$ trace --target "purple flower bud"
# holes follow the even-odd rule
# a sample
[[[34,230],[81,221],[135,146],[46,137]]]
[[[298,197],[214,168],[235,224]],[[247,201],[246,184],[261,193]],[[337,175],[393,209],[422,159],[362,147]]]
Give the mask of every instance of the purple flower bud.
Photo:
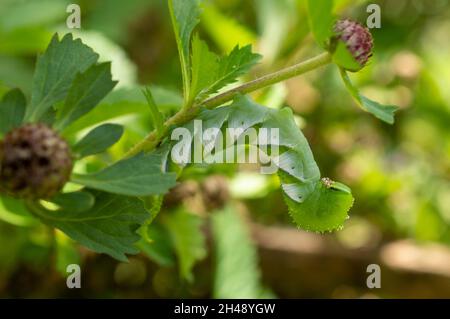
[[[344,19],[337,21],[334,27],[334,31],[339,39],[345,43],[347,48],[354,58],[361,66],[361,68],[365,66],[367,62],[372,55],[373,43],[373,39],[371,34],[369,30],[365,27],[359,23],[348,19]]]

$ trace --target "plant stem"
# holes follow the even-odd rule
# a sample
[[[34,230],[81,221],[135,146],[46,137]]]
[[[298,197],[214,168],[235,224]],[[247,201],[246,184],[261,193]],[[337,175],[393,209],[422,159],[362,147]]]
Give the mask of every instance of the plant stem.
[[[199,111],[201,106],[212,109],[232,100],[238,94],[247,94],[263,88],[289,79],[295,77],[331,63],[332,59],[330,54],[326,52],[310,59],[292,66],[243,84],[237,87],[201,102],[196,104],[189,108],[183,108],[176,114],[165,122],[162,131],[153,131],[145,138],[137,144],[125,154],[125,157],[130,157],[144,151],[150,151],[157,147],[163,138],[168,134],[171,126],[183,124],[195,118]]]
[[[299,63],[276,72],[246,83],[242,85],[218,95],[204,101],[202,105],[210,109],[221,105],[233,99],[236,94],[246,94],[271,85],[278,83],[311,71],[327,64],[331,62],[331,55],[327,52],[319,55],[306,61]]]

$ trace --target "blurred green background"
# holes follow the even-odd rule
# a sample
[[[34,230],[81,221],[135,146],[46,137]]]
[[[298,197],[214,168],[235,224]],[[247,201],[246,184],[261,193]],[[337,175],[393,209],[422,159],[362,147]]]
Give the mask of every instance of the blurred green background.
[[[333,234],[315,235],[295,230],[283,201],[276,176],[261,176],[257,167],[228,165],[190,168],[181,177],[182,183],[165,198],[163,211],[151,230],[155,243],[141,246],[143,253],[130,259],[130,263],[119,263],[106,256],[99,256],[75,245],[61,233],[54,232],[0,201],[0,297],[288,297],[292,298],[311,297],[340,298],[353,297],[450,297],[450,36],[450,5],[448,0],[413,0],[359,1],[335,0],[335,13],[340,17],[349,17],[365,23],[368,3],[377,3],[381,7],[382,27],[371,31],[375,40],[375,53],[367,67],[351,77],[364,94],[378,101],[400,106],[395,125],[390,126],[359,110],[342,84],[336,67],[330,66],[256,93],[254,99],[273,108],[288,106],[294,110],[323,174],[351,186],[356,201],[343,230]],[[126,124],[126,135],[112,152],[101,156],[111,161],[151,130],[147,107],[138,85],[148,84],[154,87],[156,98],[166,114],[174,113],[181,102],[181,79],[177,53],[166,0],[97,0],[81,1],[49,0],[0,0],[0,96],[10,87],[20,87],[29,97],[36,55],[44,50],[55,32],[73,32],[100,53],[101,59],[113,61],[113,76],[120,81],[118,88],[91,115],[102,120]],[[253,44],[255,51],[264,55],[263,61],[247,79],[252,78],[308,58],[320,52],[309,31],[304,0],[206,0],[199,32],[216,52],[227,53],[237,44]],[[82,289],[68,290],[65,284],[65,266],[70,263],[80,263],[82,267]],[[372,263],[380,264],[382,269],[382,289],[369,290],[366,286],[366,266]],[[68,3],[78,3],[82,10],[81,30],[68,30],[65,23]],[[84,164],[87,171],[99,165],[95,157]],[[77,130],[90,127],[89,121],[77,123]]]

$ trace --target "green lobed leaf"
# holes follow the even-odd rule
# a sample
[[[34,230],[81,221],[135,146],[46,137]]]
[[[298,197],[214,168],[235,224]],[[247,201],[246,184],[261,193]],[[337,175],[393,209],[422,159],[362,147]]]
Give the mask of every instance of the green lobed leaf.
[[[27,121],[37,121],[56,103],[64,100],[70,88],[73,81],[79,72],[83,72],[97,62],[99,56],[89,47],[83,44],[80,39],[74,40],[72,34],[67,34],[60,41],[57,34],[55,34],[45,53],[38,58],[36,69],[33,81],[31,103],[27,109],[25,117]]]
[[[199,22],[200,14],[201,13],[200,4],[201,0],[168,0],[170,12],[176,40],[179,52],[180,60],[183,76],[184,89],[186,96],[190,91],[191,70],[190,55],[190,44],[193,31]]]
[[[81,158],[92,155],[101,153],[105,151],[110,147],[120,140],[122,136],[124,131],[122,126],[117,124],[104,124],[97,127],[91,131],[76,144],[72,147],[72,151],[76,154]]]
[[[163,221],[170,235],[178,259],[180,275],[188,281],[192,282],[193,278],[192,270],[196,262],[206,257],[206,243],[205,236],[202,232],[203,221],[201,217],[180,210],[172,214],[165,215]]]
[[[389,105],[383,105],[379,103],[369,99],[361,94],[357,88],[353,85],[346,71],[341,68],[340,70],[342,78],[348,90],[354,98],[358,103],[362,109],[372,114],[379,119],[389,124],[394,124],[394,115],[398,108],[397,106]]]
[[[205,98],[212,94],[216,93],[224,87],[237,81],[239,77],[245,74],[255,65],[260,61],[261,57],[259,54],[254,54],[250,45],[241,48],[237,46],[226,56],[220,58],[209,50],[206,44],[196,36],[193,41],[192,74],[192,84],[191,88],[193,96],[200,100]]]
[[[333,34],[334,18],[332,13],[333,9],[333,1],[327,0],[307,0],[308,7],[309,19],[311,29],[316,40],[319,45],[327,50],[329,40]]]
[[[28,203],[29,209],[45,223],[51,226],[59,229],[71,238],[90,249],[98,253],[104,253],[121,261],[127,261],[126,254],[136,254],[140,251],[134,246],[140,237],[136,232],[148,215],[143,205],[142,201],[136,198],[124,196],[119,196],[108,193],[96,191],[89,191],[95,196],[95,203],[93,207],[87,211],[81,212],[73,211],[68,208],[55,211],[50,211],[35,203]]]
[[[215,271],[214,278],[213,297],[221,299],[234,298],[248,299],[265,298],[270,297],[261,284],[261,273],[258,264],[258,260],[257,249],[251,239],[249,231],[241,217],[231,208],[227,208],[223,211],[214,213],[212,220],[212,224],[215,252]]]
[[[71,180],[72,182],[86,186],[91,188],[121,195],[136,196],[146,196],[166,193],[171,187],[175,186],[177,176],[173,173],[163,173],[161,166],[161,156],[150,154],[145,154],[141,153],[134,157],[120,161],[112,165],[97,173],[83,175],[79,174],[73,174]]]
[[[207,44],[196,34],[193,39],[192,44],[192,73],[190,99],[192,100],[196,98],[201,91],[213,83],[216,79],[216,74],[218,66],[218,56],[214,53],[210,51]]]
[[[21,124],[25,114],[26,104],[26,100],[24,95],[20,89],[13,89],[6,93],[0,103],[0,134],[5,134],[14,128],[18,127]]]
[[[118,82],[112,80],[111,67],[111,63],[108,62],[92,66],[84,72],[77,75],[74,80],[66,98],[65,102],[61,107],[57,109],[57,117],[56,126],[60,131],[84,115],[92,110],[115,86]]]

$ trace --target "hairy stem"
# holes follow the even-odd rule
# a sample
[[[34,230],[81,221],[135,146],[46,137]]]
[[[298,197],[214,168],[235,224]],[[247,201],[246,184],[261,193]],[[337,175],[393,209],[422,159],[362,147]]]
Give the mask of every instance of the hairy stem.
[[[199,111],[201,106],[212,109],[232,100],[238,94],[247,94],[266,87],[289,79],[303,74],[328,64],[332,61],[331,55],[327,52],[292,66],[243,84],[237,87],[201,102],[196,104],[189,108],[184,107],[176,114],[164,123],[163,130],[158,132],[154,131],[150,133],[147,137],[133,147],[124,157],[130,157],[144,151],[150,151],[157,147],[162,140],[168,133],[171,127],[181,125],[195,118]]]
[[[331,62],[331,55],[327,52],[308,60],[294,65],[271,74],[266,75],[218,95],[208,99],[203,102],[202,105],[208,108],[213,108],[221,105],[233,99],[236,94],[246,94],[271,85],[290,79],[318,68]]]

